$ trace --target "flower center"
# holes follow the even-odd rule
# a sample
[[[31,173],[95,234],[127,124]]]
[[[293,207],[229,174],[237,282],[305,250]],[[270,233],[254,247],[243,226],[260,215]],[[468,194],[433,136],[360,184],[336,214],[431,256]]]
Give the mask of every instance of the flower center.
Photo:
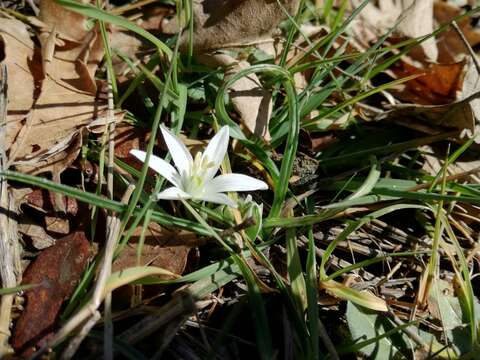
[[[193,196],[198,195],[203,191],[203,187],[206,179],[207,171],[214,167],[214,163],[210,161],[207,156],[202,155],[202,153],[198,152],[195,157],[191,165],[189,173],[186,177],[184,183],[185,191]]]

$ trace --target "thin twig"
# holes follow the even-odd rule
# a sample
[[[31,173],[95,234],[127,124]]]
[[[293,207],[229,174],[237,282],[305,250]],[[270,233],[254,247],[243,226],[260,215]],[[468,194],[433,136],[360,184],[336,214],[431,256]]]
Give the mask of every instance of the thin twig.
[[[9,218],[10,205],[9,196],[7,190],[7,183],[5,178],[1,178],[0,183],[0,274],[3,288],[16,287],[16,278],[14,264],[14,257],[12,253],[12,237],[11,228],[13,220]],[[6,65],[2,65],[0,72],[0,171],[7,170],[7,160],[5,148],[6,126],[7,86],[7,70]],[[0,311],[0,359],[13,351],[8,342],[10,335],[11,310],[15,294],[1,296]]]
[[[62,354],[61,359],[71,359],[76,352],[78,348],[90,331],[92,327],[96,324],[101,317],[100,312],[96,311],[92,316],[86,323],[82,329],[77,335],[69,344]]]
[[[428,346],[422,338],[410,327],[406,327],[401,330],[410,337],[414,342],[425,350],[428,351]],[[405,324],[390,308],[389,313],[389,314],[394,322],[399,326],[404,326]]]

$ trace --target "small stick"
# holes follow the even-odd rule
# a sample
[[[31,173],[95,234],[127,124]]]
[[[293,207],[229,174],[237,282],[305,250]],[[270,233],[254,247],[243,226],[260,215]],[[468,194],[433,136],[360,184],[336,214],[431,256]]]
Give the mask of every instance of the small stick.
[[[0,181],[0,221],[0,274],[2,286],[6,288],[16,286],[16,278],[14,264],[14,256],[12,253],[12,236],[11,228],[13,220],[9,218],[10,203],[7,188],[7,181],[3,177]],[[7,70],[6,65],[2,65],[0,72],[0,170],[7,170],[8,164],[5,148],[7,99]],[[1,296],[0,309],[0,359],[13,352],[8,342],[10,335],[11,310],[15,294]]]
[[[81,343],[88,334],[93,326],[96,324],[101,317],[100,312],[96,311],[90,319],[86,323],[82,329],[69,344],[63,353],[61,357],[62,360],[65,359],[65,360],[70,359],[73,357]]]
[[[411,327],[407,327],[402,329],[402,331],[406,334],[418,345],[423,349],[427,351],[428,351],[428,346],[422,338],[417,334],[413,331]],[[406,324],[390,309],[389,309],[388,313],[394,322],[399,326],[402,326]]]

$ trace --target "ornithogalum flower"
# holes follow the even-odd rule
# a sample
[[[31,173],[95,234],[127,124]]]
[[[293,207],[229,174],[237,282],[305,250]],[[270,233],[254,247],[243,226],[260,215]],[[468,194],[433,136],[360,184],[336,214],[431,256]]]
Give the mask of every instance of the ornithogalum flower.
[[[229,136],[229,128],[225,126],[211,139],[203,153],[198,152],[194,158],[180,139],[173,134],[161,124],[161,131],[175,166],[174,167],[164,160],[154,155],[150,155],[149,167],[156,171],[173,185],[157,194],[157,199],[168,199],[173,200],[188,199],[211,202],[235,207],[238,205],[224,193],[229,192],[263,190],[268,189],[268,185],[262,181],[246,175],[233,173],[216,176],[228,148]],[[140,160],[145,161],[146,153],[139,150],[131,150],[131,154]]]

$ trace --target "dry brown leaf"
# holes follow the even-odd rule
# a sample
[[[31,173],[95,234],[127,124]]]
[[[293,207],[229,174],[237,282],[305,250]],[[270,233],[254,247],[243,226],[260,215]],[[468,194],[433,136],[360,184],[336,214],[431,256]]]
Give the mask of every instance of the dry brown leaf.
[[[5,56],[3,62],[7,65],[9,72],[9,93],[12,100],[8,105],[6,142],[10,161],[18,170],[35,174],[50,171],[58,178],[58,174],[75,159],[81,146],[81,129],[104,111],[106,107],[105,101],[98,100],[93,93],[97,91],[93,75],[103,54],[102,45],[96,30],[86,33],[83,45],[65,40],[62,47],[55,46],[55,52],[47,68],[49,73],[43,74],[43,64],[40,54],[40,49],[34,45],[24,24],[16,20],[3,19],[0,23],[0,36]],[[57,16],[58,24],[47,24],[56,28],[64,23]],[[70,32],[69,37],[78,36],[78,32]],[[76,24],[69,24],[74,28]]]
[[[243,125],[252,133],[268,142],[271,138],[268,127],[269,122],[272,110],[272,98],[271,93],[263,88],[261,83],[255,73],[241,78],[230,87],[230,100],[238,114]],[[226,81],[242,70],[247,68],[251,65],[245,61],[238,61],[226,54],[213,54],[209,55],[202,55],[198,57],[199,61],[210,66],[216,67],[217,66],[227,67],[225,78]]]
[[[425,70],[426,74],[406,83],[401,91],[394,91],[395,95],[404,100],[414,102],[414,104],[399,104],[394,106],[392,111],[383,114],[378,118],[383,118],[387,116],[394,118],[398,122],[406,126],[429,133],[438,133],[439,128],[457,129],[461,131],[459,138],[463,140],[473,137],[479,127],[478,123],[480,111],[480,92],[478,87],[479,79],[478,72],[472,62],[462,62],[455,64],[432,64]],[[416,68],[402,62],[403,71],[408,68],[413,74],[421,69],[411,70]],[[401,77],[411,73],[404,73],[397,68],[394,72]],[[423,124],[419,124],[417,120],[412,119],[422,120]],[[476,142],[480,142],[477,137]]]
[[[422,131],[429,133],[438,133],[442,128],[455,129],[462,131],[466,129],[468,133],[473,133],[475,128],[475,119],[471,107],[469,103],[470,99],[457,101],[446,105],[430,105],[400,104],[395,106],[393,110],[383,113],[378,119],[389,117],[396,120],[400,124]],[[428,126],[417,126],[418,120],[420,120]]]
[[[45,216],[44,220],[45,222],[46,229],[50,232],[58,234],[67,235],[70,231],[70,225],[68,219],[64,219],[57,216]]]
[[[60,5],[53,0],[40,0],[40,12],[38,18],[47,25],[51,26],[55,25],[56,31],[64,38],[76,41],[81,44],[88,32],[87,18],[80,14],[68,10],[64,7]],[[91,0],[80,0],[81,3],[91,3]]]
[[[194,22],[193,45],[194,51],[199,52],[244,44],[254,42],[269,36],[273,32],[276,27],[285,17],[283,10],[276,1],[254,0],[202,0],[193,3]],[[298,8],[299,0],[284,0],[280,2],[290,14],[295,14]],[[188,42],[188,32],[185,32],[182,37],[182,46],[185,50]],[[173,23],[169,26],[173,28],[179,27]]]
[[[115,52],[127,57],[135,61],[139,60],[137,56],[138,53],[143,44],[142,40],[134,35],[127,31],[123,31],[119,29],[115,29],[112,33],[111,37],[111,41],[110,45]],[[122,74],[130,68],[123,59],[117,55],[112,56],[112,63],[116,74]]]
[[[471,58],[467,63],[467,68],[465,76],[463,82],[462,90],[460,96],[461,100],[466,99],[476,96],[474,95],[480,91],[480,76],[474,62]],[[465,135],[469,138],[480,133],[480,99],[475,98],[468,102],[475,118],[474,125],[472,129],[466,128]],[[480,142],[478,139],[477,143]]]
[[[188,254],[191,248],[199,245],[196,235],[187,231],[172,232],[156,223],[151,222],[148,226],[142,251],[140,261],[140,265],[150,265],[162,268],[176,274],[182,274],[185,268]],[[137,252],[138,242],[143,228],[140,225],[135,231],[128,245],[122,251],[120,255],[113,264],[112,268],[112,272],[119,271],[130,267],[137,266]]]
[[[132,32],[111,25],[110,45],[114,51],[112,60],[116,74],[124,75],[130,68],[116,53],[126,56],[131,59],[134,63],[138,61],[144,61],[149,56],[145,56],[145,51],[150,54],[151,44]],[[163,4],[157,2],[140,8],[138,12],[136,10],[128,13],[129,18],[134,18],[135,23],[142,28],[154,34],[162,31],[162,24],[165,17],[174,14],[174,9],[170,6]],[[122,81],[121,77],[117,80]]]
[[[26,301],[25,310],[17,321],[12,339],[12,346],[22,358],[27,357],[33,353],[35,345],[42,346],[53,331],[63,302],[70,297],[80,279],[90,254],[90,246],[88,240],[83,232],[75,232],[57,241],[55,245],[43,251],[27,269],[23,279],[23,284],[34,284],[39,285],[25,293]]]
[[[390,90],[396,97],[404,101],[424,105],[436,105],[447,104],[456,100],[457,92],[461,90],[464,71],[465,61],[451,64],[444,64],[426,63],[423,68],[418,67],[410,64],[406,61],[400,60],[387,72],[393,73],[395,78],[401,78],[416,74],[422,75],[403,84],[399,90]]]
[[[452,27],[449,27],[444,31],[437,35],[437,45],[439,49],[439,56],[438,61],[442,63],[446,63],[458,61],[462,59],[464,55],[469,53],[468,50],[458,34]],[[436,1],[434,5],[434,14],[436,21],[440,24],[448,22],[462,13],[462,9],[450,3],[444,2]],[[471,23],[471,17],[464,17],[457,21],[458,25],[468,42],[473,47],[480,43],[480,31],[474,29]]]

